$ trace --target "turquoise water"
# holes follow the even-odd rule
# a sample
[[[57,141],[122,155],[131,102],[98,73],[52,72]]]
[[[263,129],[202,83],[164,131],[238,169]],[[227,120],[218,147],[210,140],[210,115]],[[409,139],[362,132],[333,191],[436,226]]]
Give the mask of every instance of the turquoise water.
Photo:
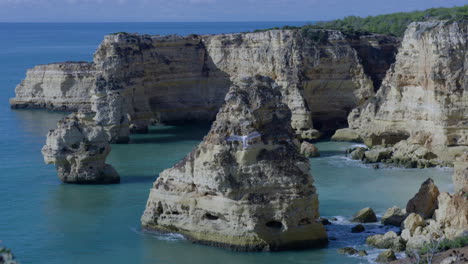
[[[108,161],[117,169],[122,178],[122,184],[103,186],[81,186],[61,184],[56,176],[54,167],[43,164],[40,150],[45,141],[46,134],[64,114],[33,110],[9,110],[8,98],[13,97],[15,85],[24,77],[26,69],[36,64],[69,60],[91,60],[91,55],[105,33],[124,31],[150,33],[209,33],[243,31],[291,23],[242,23],[154,23],[52,24],[0,24],[0,134],[3,138],[0,142],[0,239],[1,243],[11,248],[22,263],[146,263],[158,264],[175,263],[237,263],[368,263],[377,252],[370,249],[371,256],[367,258],[347,257],[336,254],[336,248],[350,245],[366,248],[362,245],[367,234],[353,234],[349,232],[351,225],[347,220],[356,211],[367,206],[373,207],[378,214],[383,214],[385,209],[394,205],[403,206],[427,177],[433,177],[441,190],[450,190],[451,169],[385,169],[375,170],[345,158],[343,152],[351,143],[322,142],[317,144],[323,157],[311,159],[312,172],[319,192],[321,214],[328,217],[337,216],[339,221],[328,227],[330,236],[335,238],[326,249],[272,253],[238,253],[193,244],[176,235],[141,233],[139,226],[139,219],[143,211],[150,187],[160,171],[173,165],[195,147],[209,129],[209,124],[185,126],[163,126],[153,127],[150,134],[133,136],[130,145],[114,145]],[[387,230],[376,224],[366,225],[370,233],[383,232]]]

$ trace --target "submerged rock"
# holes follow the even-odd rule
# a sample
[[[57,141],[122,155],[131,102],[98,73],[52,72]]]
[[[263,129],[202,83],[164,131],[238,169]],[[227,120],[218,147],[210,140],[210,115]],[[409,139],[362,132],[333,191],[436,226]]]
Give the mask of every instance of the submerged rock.
[[[245,78],[236,82],[226,96],[226,102],[217,115],[210,131],[199,146],[173,167],[162,172],[154,184],[149,196],[145,211],[141,219],[143,228],[180,233],[192,240],[200,243],[224,247],[236,250],[258,251],[263,250],[279,250],[291,248],[307,248],[327,244],[327,236],[324,226],[318,222],[318,198],[309,169],[309,160],[299,153],[293,130],[290,125],[291,113],[288,107],[281,102],[280,88],[269,78],[257,76],[253,78]],[[257,131],[261,136],[251,139],[245,148],[241,142],[227,141],[228,137],[235,135],[247,135]]]
[[[351,247],[342,247],[344,248],[340,248],[336,251],[341,254],[352,255],[358,254],[359,251]]]
[[[429,178],[422,184],[417,194],[413,198],[409,200],[406,207],[406,211],[408,214],[413,213],[419,214],[423,219],[431,218],[434,212],[437,207],[437,199],[439,195],[439,191],[437,187],[431,178]]]
[[[385,225],[391,225],[395,226],[400,227],[406,216],[406,210],[400,208],[396,206],[392,206],[394,207],[389,208],[382,217],[381,219],[381,223]]]
[[[311,157],[316,157],[320,156],[320,153],[318,149],[315,145],[304,141],[305,142],[302,142],[300,151],[304,156],[308,158]]]
[[[355,222],[366,223],[377,222],[377,218],[372,208],[368,207],[362,209],[354,215],[352,221]]]
[[[92,120],[94,113],[85,110],[70,115],[59,121],[55,130],[51,130],[48,134],[46,144],[42,149],[44,160],[47,164],[55,164],[59,178],[66,183],[91,184],[97,184],[118,183],[120,180],[119,175],[111,165],[105,163],[106,158],[110,150],[110,146],[107,140],[106,134],[103,128]]]

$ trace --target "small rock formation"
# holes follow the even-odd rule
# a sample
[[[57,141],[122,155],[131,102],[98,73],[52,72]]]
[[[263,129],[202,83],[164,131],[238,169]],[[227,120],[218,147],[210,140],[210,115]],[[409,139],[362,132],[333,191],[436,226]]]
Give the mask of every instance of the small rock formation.
[[[359,250],[358,253],[359,256],[366,256],[369,254],[364,250]]]
[[[445,193],[441,193],[438,198],[438,209],[435,210],[434,217],[439,224],[444,227],[444,232],[445,236],[449,238],[453,238],[461,236],[468,236],[468,193],[460,191],[452,195]]]
[[[376,260],[379,263],[388,263],[392,261],[397,260],[397,259],[393,250],[389,249],[390,250],[386,250],[379,254]]]
[[[290,123],[291,113],[288,107],[282,103],[280,88],[269,78],[257,76],[236,81],[226,96],[225,104],[218,113],[210,131],[199,146],[173,167],[162,172],[154,184],[149,196],[145,211],[141,219],[143,228],[162,231],[177,232],[196,242],[239,250],[254,251],[312,247],[327,243],[327,237],[324,226],[318,222],[318,198],[309,169],[309,161],[298,152],[298,147]],[[248,147],[244,148],[242,142],[229,142],[226,138],[235,135],[247,135],[255,131],[262,135],[251,140]]]
[[[331,222],[327,219],[323,217],[319,217],[318,220],[318,221],[324,225],[331,225]]]
[[[357,224],[359,225],[356,225],[351,228],[351,232],[354,233],[360,233],[365,231],[365,227],[361,224]]]
[[[4,247],[0,247],[0,264],[16,264],[18,263],[15,259],[14,255],[11,252],[11,250]]]
[[[384,234],[379,234],[367,237],[366,242],[368,245],[383,249],[391,249],[397,252],[400,252],[405,250],[405,241],[394,232],[390,231],[388,232]]]
[[[368,223],[377,222],[377,218],[372,208],[368,207],[362,209],[354,215],[352,220],[353,222]]]
[[[311,157],[319,157],[320,155],[319,149],[313,144],[312,144],[305,141],[303,142],[302,143],[300,149],[300,153],[304,155],[304,156],[308,158]]]
[[[352,111],[348,117],[349,129],[345,132],[337,131],[337,135],[350,133],[349,128],[353,131],[369,146],[379,145],[386,146],[395,144],[402,140],[408,140],[407,144],[416,146],[400,146],[403,155],[411,155],[417,150],[416,156],[423,156],[429,153],[428,159],[442,164],[451,163],[459,156],[468,149],[467,124],[466,118],[468,111],[466,102],[468,85],[467,53],[468,45],[466,38],[468,31],[468,25],[466,21],[439,21],[417,22],[410,24],[406,31],[394,64],[389,69],[376,96],[360,107]],[[403,153],[405,149],[408,154]]]
[[[62,63],[55,63],[44,65],[38,65],[33,68],[28,70],[26,78],[15,89],[16,97],[9,100],[12,108],[42,108],[54,110],[68,111],[80,109],[80,107],[89,106],[91,99],[90,93],[95,81],[96,70],[93,63],[83,62],[66,62]]]
[[[392,206],[394,207],[389,208],[382,217],[381,219],[381,223],[385,225],[391,225],[399,227],[405,219],[406,215],[406,210],[400,208],[396,206]]]
[[[343,141],[358,142],[362,142],[362,140],[359,134],[359,133],[352,129],[348,128],[337,129],[336,131],[331,138],[331,140],[336,141]]]
[[[453,181],[455,190],[456,193],[462,191],[460,192],[468,193],[468,152],[465,152],[463,156],[458,159],[454,164],[455,170],[453,177]]]
[[[422,184],[417,194],[413,198],[409,200],[406,207],[406,211],[408,214],[415,213],[420,215],[424,219],[431,218],[438,205],[437,200],[439,195],[439,191],[437,187],[434,183],[432,179],[429,178]]]
[[[48,132],[46,144],[41,151],[47,164],[55,164],[59,178],[66,183],[91,184],[119,183],[119,176],[115,170],[111,165],[105,164],[105,159],[110,151],[110,147],[104,129],[93,121],[94,112],[84,110],[72,114],[59,121],[56,129]]]
[[[344,248],[339,248],[337,251],[339,254],[352,255],[358,254],[359,251],[351,247],[342,247]]]

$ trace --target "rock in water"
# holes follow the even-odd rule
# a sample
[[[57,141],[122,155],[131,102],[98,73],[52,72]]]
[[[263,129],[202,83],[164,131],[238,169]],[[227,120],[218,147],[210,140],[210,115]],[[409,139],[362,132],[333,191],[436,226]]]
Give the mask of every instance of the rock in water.
[[[391,225],[395,226],[400,227],[402,222],[405,220],[406,214],[406,210],[400,208],[396,206],[394,206],[386,210],[384,215],[381,219],[381,223],[385,225]]]
[[[377,248],[387,249],[391,249],[398,252],[405,250],[405,243],[403,239],[394,232],[390,231],[384,234],[379,234],[367,237],[366,239],[366,243]]]
[[[377,218],[372,208],[368,207],[362,209],[354,215],[353,219],[351,220],[354,222],[367,223],[376,222],[377,220]]]
[[[287,106],[281,102],[281,94],[278,87],[269,78],[257,76],[253,78],[245,78],[233,85],[226,96],[226,102],[217,115],[210,131],[199,146],[173,167],[162,172],[151,189],[146,208],[141,220],[143,228],[147,229],[181,233],[192,240],[200,243],[247,251],[278,250],[293,248],[305,248],[327,244],[327,235],[322,224],[318,222],[318,198],[310,172],[308,159],[299,153],[290,123],[291,112]],[[249,141],[249,148],[244,148],[242,142],[230,142],[225,139],[233,135],[246,135],[255,131],[262,135]]]
[[[361,224],[359,224],[357,225],[352,227],[351,230],[352,233],[360,233],[365,231],[365,227]]]
[[[378,255],[377,259],[375,260],[379,263],[388,263],[392,261],[397,260],[397,259],[393,250],[389,249],[389,250],[384,251]]]
[[[84,110],[70,115],[59,121],[56,129],[48,132],[46,144],[41,151],[47,164],[55,164],[59,178],[66,183],[91,184],[97,184],[118,183],[120,180],[119,176],[113,167],[105,163],[105,159],[110,151],[110,147],[104,129],[93,121],[94,112]]]
[[[313,144],[309,143],[304,141],[303,143],[302,141],[300,152],[306,157],[319,157],[320,155],[319,149]]]
[[[342,254],[351,255],[358,254],[359,252],[359,251],[351,247],[343,247],[345,248],[340,248],[336,251],[338,251],[338,253]]]
[[[427,218],[431,218],[434,212],[437,207],[437,199],[439,195],[439,191],[437,187],[434,183],[432,179],[429,178],[422,184],[418,192],[412,199],[408,201],[407,205],[406,210],[408,214],[413,213],[419,214],[422,218],[426,219]]]

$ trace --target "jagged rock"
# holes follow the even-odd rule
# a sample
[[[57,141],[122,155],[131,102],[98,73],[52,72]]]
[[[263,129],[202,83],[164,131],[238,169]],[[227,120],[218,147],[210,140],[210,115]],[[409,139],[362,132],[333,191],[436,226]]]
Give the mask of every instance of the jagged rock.
[[[388,263],[397,259],[393,250],[389,249],[389,250],[384,251],[378,255],[376,261],[380,263]]]
[[[350,151],[350,157],[355,160],[363,160],[365,156],[365,152],[367,151],[367,148],[363,147],[358,147],[351,150]]]
[[[291,113],[287,106],[281,102],[280,88],[267,77],[257,77],[237,80],[226,96],[226,103],[218,113],[210,131],[199,146],[173,167],[162,172],[154,184],[149,196],[145,211],[141,219],[143,228],[181,233],[191,240],[206,244],[226,247],[238,250],[276,250],[317,246],[327,243],[327,237],[324,226],[318,222],[318,199],[309,168],[309,161],[298,152],[293,131],[290,125]],[[262,135],[251,140],[249,148],[244,148],[242,143],[226,141],[226,138],[233,135],[246,135],[255,131]]]
[[[390,158],[392,153],[391,149],[385,148],[374,148],[372,149],[367,151],[366,150],[364,154],[365,158],[365,161],[369,163],[375,163],[380,162],[383,160]]]
[[[320,153],[318,149],[315,145],[304,141],[301,145],[300,153],[304,155],[304,156],[308,158],[311,157],[316,157],[320,156]]]
[[[352,221],[354,222],[367,223],[376,222],[377,220],[377,218],[372,208],[368,207],[362,209],[354,215]]]
[[[342,247],[344,248],[340,248],[336,251],[341,254],[352,255],[358,254],[359,251],[351,247]]]
[[[456,193],[460,191],[465,192],[463,193],[468,193],[468,152],[466,152],[454,163],[455,171],[453,177],[454,188]]]
[[[118,174],[112,166],[104,162],[110,150],[110,146],[107,140],[106,134],[103,128],[92,120],[94,113],[85,110],[70,115],[59,121],[55,130],[51,130],[48,134],[46,144],[41,151],[47,164],[55,164],[58,173],[58,177],[64,182],[68,183],[91,184],[96,184],[119,183],[119,178]]]
[[[361,224],[357,224],[359,225],[356,225],[351,228],[351,232],[354,233],[360,233],[365,231],[365,227]]]
[[[9,100],[12,108],[42,108],[54,110],[76,110],[82,107],[90,106],[91,96],[90,92],[94,84],[96,72],[94,64],[86,62],[65,62],[61,63],[53,63],[45,65],[38,65],[31,69],[28,69],[26,77],[15,89],[16,97]]]
[[[466,105],[468,86],[467,51],[466,36],[468,32],[467,20],[458,22],[450,21],[438,21],[416,22],[409,25],[406,31],[397,55],[395,63],[389,69],[376,96],[360,107],[352,111],[348,117],[349,128],[358,133],[368,146],[379,145],[393,145],[402,140],[415,141],[409,144],[415,147],[401,148],[401,155],[406,156],[403,150],[411,151],[417,150],[421,154],[430,156],[431,163],[435,161],[440,164],[452,163],[454,159],[468,149],[468,138],[466,134],[466,118],[468,111]],[[424,165],[415,163],[415,167]],[[410,165],[410,161],[405,162]]]
[[[418,214],[414,213],[410,213],[403,222],[402,225],[402,229],[407,232],[408,232],[409,236],[413,235],[415,231],[418,227],[424,227],[427,225],[426,224],[423,218]],[[402,237],[406,240],[408,240],[408,237],[405,237],[405,234],[402,233]]]
[[[460,191],[453,195],[443,192],[438,197],[438,209],[435,210],[434,217],[439,224],[444,227],[444,236],[448,239],[453,239],[457,237],[464,236],[468,236],[468,194]]]
[[[406,216],[406,210],[400,208],[396,206],[392,206],[394,207],[389,208],[382,217],[381,219],[381,223],[385,225],[391,225],[395,226],[400,227]]]
[[[11,252],[11,250],[4,247],[0,247],[0,264],[17,264],[17,261],[16,261],[14,256]]]
[[[394,232],[390,231],[384,234],[379,234],[367,237],[366,242],[368,245],[383,249],[391,249],[397,252],[404,251],[405,249],[405,243],[403,239]]]
[[[358,142],[362,142],[362,139],[361,139],[359,134],[354,130],[349,128],[344,128],[342,129],[338,129],[331,138],[331,140],[336,141],[345,141]]]
[[[427,218],[431,218],[434,212],[437,207],[437,199],[439,195],[439,191],[437,187],[431,178],[429,178],[422,184],[417,194],[413,198],[409,200],[406,207],[406,211],[408,214],[413,213],[419,214],[422,218],[426,219]]]

